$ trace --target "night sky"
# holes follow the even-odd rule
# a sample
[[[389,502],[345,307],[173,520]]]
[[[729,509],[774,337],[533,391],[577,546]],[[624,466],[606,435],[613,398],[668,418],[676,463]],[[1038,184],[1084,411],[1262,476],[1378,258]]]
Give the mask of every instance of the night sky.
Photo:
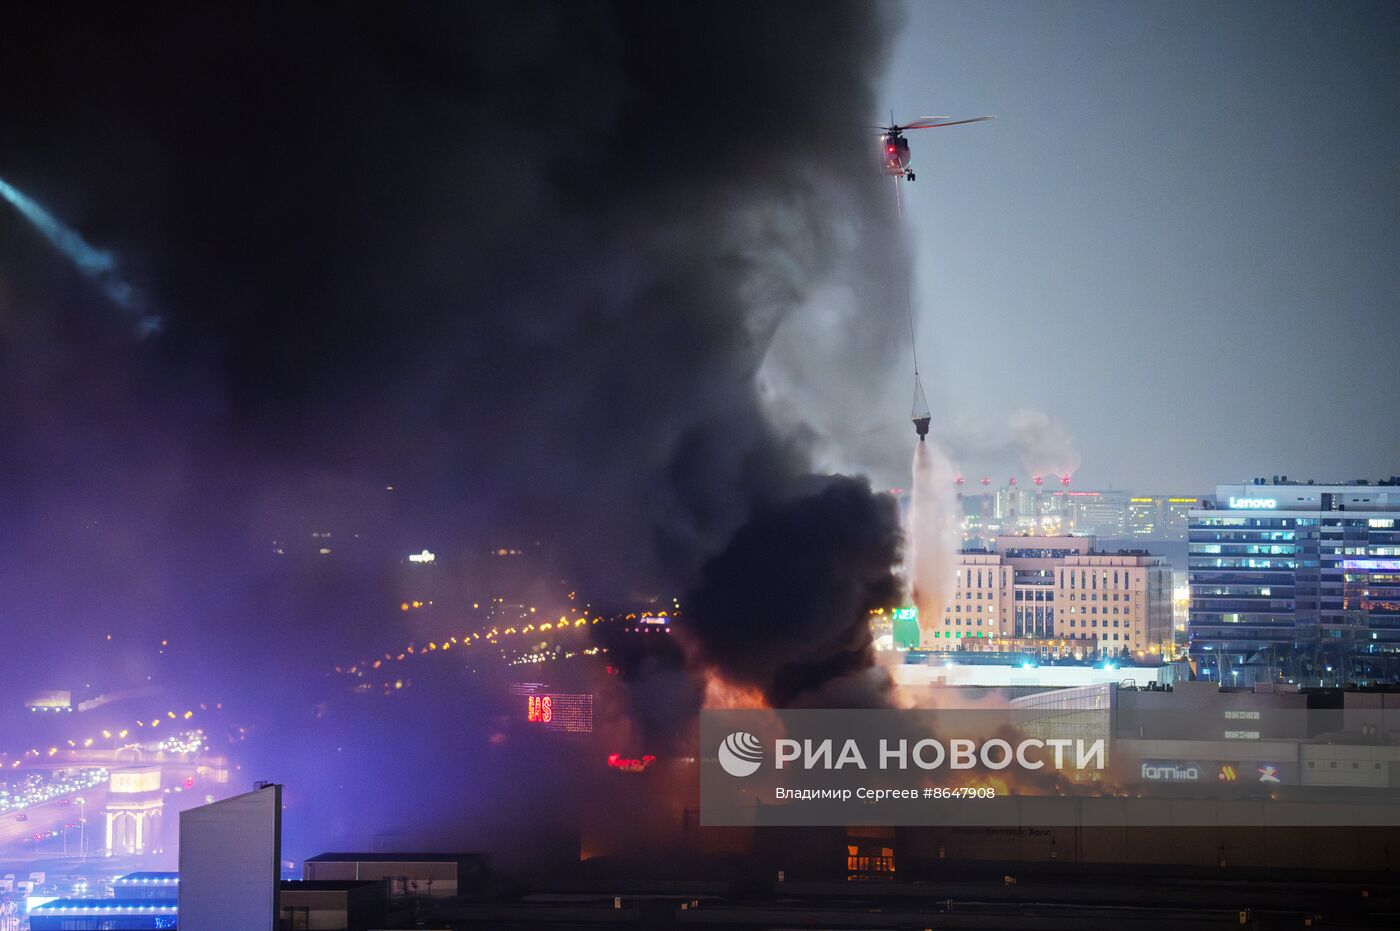
[[[1220,483],[1261,475],[1340,480],[1396,474],[1400,445],[1387,413],[1400,393],[1400,304],[1400,10],[1391,2],[1297,3],[932,2],[912,4],[883,87],[895,114],[997,114],[997,122],[911,134],[920,177],[907,191],[918,249],[920,348],[936,424],[946,423],[970,475],[985,468],[997,477],[1034,467],[1007,453],[1008,424],[1018,409],[1032,408],[1057,418],[1075,441],[1081,486],[1205,494]]]

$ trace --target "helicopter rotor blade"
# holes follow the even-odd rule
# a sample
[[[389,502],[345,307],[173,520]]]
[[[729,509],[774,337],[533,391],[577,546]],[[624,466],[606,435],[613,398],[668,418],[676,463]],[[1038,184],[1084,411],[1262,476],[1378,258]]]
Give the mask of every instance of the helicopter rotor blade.
[[[981,117],[952,121],[932,123],[914,123],[903,126],[902,129],[912,129],[935,128],[946,126],[960,125],[995,119],[995,116],[983,116]]]

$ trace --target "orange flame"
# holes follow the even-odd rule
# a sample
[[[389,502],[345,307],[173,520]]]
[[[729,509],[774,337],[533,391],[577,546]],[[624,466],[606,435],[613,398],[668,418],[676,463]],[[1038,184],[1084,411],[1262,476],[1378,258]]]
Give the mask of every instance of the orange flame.
[[[711,671],[707,674],[703,708],[711,710],[720,709],[727,710],[766,709],[770,707],[761,692],[756,687],[729,682]]]

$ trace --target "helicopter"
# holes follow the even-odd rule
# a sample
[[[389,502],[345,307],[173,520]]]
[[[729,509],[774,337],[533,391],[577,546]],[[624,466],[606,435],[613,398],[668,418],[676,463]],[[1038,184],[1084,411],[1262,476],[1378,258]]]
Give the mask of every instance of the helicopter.
[[[922,116],[918,121],[903,125],[895,124],[891,113],[891,125],[872,127],[881,133],[882,160],[884,173],[896,177],[901,175],[910,182],[917,179],[910,162],[910,149],[909,144],[903,133],[910,130],[967,124],[994,119],[992,115],[960,120],[952,120],[945,116]]]
[[[911,165],[909,144],[903,133],[908,130],[967,124],[994,119],[991,115],[953,121],[947,116],[921,116],[918,121],[904,125],[895,124],[891,110],[889,126],[870,127],[881,132],[883,166],[884,174],[895,177],[896,203],[900,203],[898,180],[902,177],[911,182],[917,179]],[[919,373],[912,296],[906,286],[912,356],[914,371],[914,396],[911,414],[911,419],[920,443],[925,442],[931,426],[931,415]],[[902,222],[903,211],[901,205],[899,213]],[[981,481],[986,485],[990,480],[985,478]],[[961,484],[963,480],[960,476],[957,483]]]

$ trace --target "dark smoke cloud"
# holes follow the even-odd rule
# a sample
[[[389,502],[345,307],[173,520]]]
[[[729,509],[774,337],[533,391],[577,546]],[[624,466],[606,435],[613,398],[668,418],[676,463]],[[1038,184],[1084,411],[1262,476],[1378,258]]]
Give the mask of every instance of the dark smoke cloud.
[[[832,684],[844,697],[857,696],[856,706],[882,703],[877,676],[861,682],[873,661],[868,611],[892,604],[901,592],[890,568],[900,559],[900,520],[892,497],[872,495],[866,481],[838,476],[828,481],[823,489],[758,511],[723,552],[706,563],[699,588],[688,601],[705,657],[735,680],[759,687],[770,705],[788,706]]]
[[[136,398],[72,391],[30,434],[72,409],[106,402],[120,408],[96,437],[68,437],[53,453],[62,461],[104,441],[124,460],[156,430],[176,446],[159,457],[184,463],[220,491],[275,512],[364,507],[356,497],[390,482],[413,496],[414,518],[438,536],[503,525],[522,534],[577,534],[563,556],[594,592],[615,582],[650,590],[680,581],[737,526],[753,501],[804,471],[804,455],[772,432],[756,404],[753,380],[775,327],[858,241],[872,281],[888,270],[886,198],[872,196],[867,140],[857,127],[867,118],[884,27],[860,4],[678,8],[646,4],[537,4],[503,13],[467,4],[420,8],[407,15],[376,6],[330,15],[315,6],[282,7],[271,22],[238,10],[103,11],[82,30],[47,22],[8,37],[6,87],[39,86],[16,101],[33,131],[8,134],[5,165],[77,222],[139,270],[170,324],[154,352],[108,362],[50,348],[70,339],[98,357],[114,335],[70,281],[60,302],[45,298],[61,267],[36,260],[45,277],[9,310],[52,354],[35,368],[50,385],[98,376],[131,384]],[[889,327],[871,290],[870,330]],[[52,475],[47,454],[24,465]],[[182,503],[202,490],[188,486],[171,497]]]
[[[109,626],[131,643],[169,634],[191,647],[157,675],[247,692],[292,691],[323,659],[383,650],[400,622],[383,555],[431,547],[446,556],[503,541],[542,541],[551,584],[608,606],[683,592],[701,580],[696,612],[706,655],[782,701],[862,665],[867,649],[854,627],[868,604],[889,594],[896,542],[891,507],[853,479],[809,487],[811,434],[798,424],[773,427],[755,384],[777,331],[822,313],[821,295],[837,288],[861,314],[847,355],[815,375],[849,401],[899,346],[904,303],[884,283],[904,281],[887,186],[871,170],[872,91],[890,28],[884,8],[856,2],[727,4],[531,3],[31,7],[0,31],[0,173],[90,239],[110,248],[166,328],[144,342],[15,218],[0,215],[0,417],[7,608],[50,635],[0,661],[4,673],[49,663],[60,682],[107,663],[143,672],[135,647],[94,645]],[[335,560],[274,559],[271,542],[333,531]],[[634,664],[690,679],[668,658]],[[737,632],[755,620],[758,651]]]

